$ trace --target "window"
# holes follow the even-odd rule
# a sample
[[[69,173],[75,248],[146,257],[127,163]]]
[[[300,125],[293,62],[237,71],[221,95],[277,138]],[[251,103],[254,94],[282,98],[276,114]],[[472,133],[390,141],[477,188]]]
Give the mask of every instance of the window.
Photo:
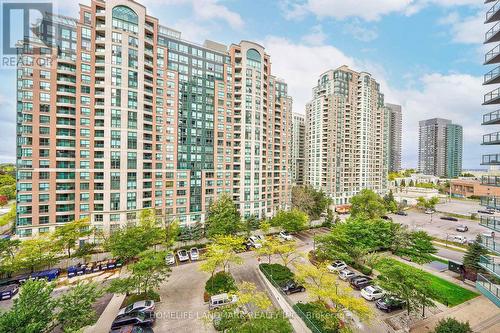
[[[113,8],[112,12],[113,24],[113,28],[121,29],[127,31],[134,33],[138,33],[138,16],[133,10],[126,6],[119,5]]]

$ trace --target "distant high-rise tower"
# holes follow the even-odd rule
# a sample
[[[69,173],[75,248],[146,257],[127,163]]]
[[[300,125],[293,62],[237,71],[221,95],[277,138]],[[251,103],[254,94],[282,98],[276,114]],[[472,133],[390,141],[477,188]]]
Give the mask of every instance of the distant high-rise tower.
[[[293,113],[292,118],[291,143],[289,144],[290,150],[290,162],[289,162],[292,181],[293,185],[303,185],[304,181],[304,168],[305,146],[305,115],[296,113]]]
[[[346,65],[337,69],[328,71],[322,74],[313,90],[313,98],[306,106],[306,144],[305,183],[325,192],[333,199],[334,204],[347,204],[351,197],[364,189],[371,189],[381,194],[387,192],[388,154],[388,110],[384,104],[384,97],[380,90],[379,85],[369,73],[352,71]]]
[[[389,110],[389,146],[388,150],[389,154],[389,171],[393,171],[397,172],[401,170],[402,141],[402,109],[400,105],[386,103],[385,105]]]
[[[462,127],[459,125],[452,124],[450,120],[438,118],[424,120],[419,122],[420,127],[419,134],[419,171],[425,174],[443,177],[454,178],[460,175],[462,168],[462,142],[463,140]]]

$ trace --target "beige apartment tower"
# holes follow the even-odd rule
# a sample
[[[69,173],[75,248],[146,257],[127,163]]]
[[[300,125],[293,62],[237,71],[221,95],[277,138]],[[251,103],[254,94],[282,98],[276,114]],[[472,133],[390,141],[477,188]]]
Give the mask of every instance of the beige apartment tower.
[[[290,147],[290,172],[292,179],[292,183],[295,185],[304,185],[304,173],[305,151],[305,115],[297,113],[293,113],[292,118],[292,125]]]
[[[338,205],[348,203],[351,197],[364,189],[371,189],[383,195],[387,191],[389,123],[388,110],[384,105],[384,97],[378,84],[369,73],[353,71],[346,66],[342,66],[337,69],[327,71],[320,76],[318,83],[313,89],[313,99],[306,106],[306,138],[305,183],[325,192],[334,200],[334,204]]]
[[[18,164],[17,235],[27,237],[52,230],[58,225],[82,217],[89,217],[94,226],[108,232],[136,219],[140,210],[153,207],[159,215],[169,220],[178,219],[183,227],[203,222],[208,206],[222,192],[230,193],[243,216],[270,217],[277,211],[288,207],[290,202],[289,149],[292,118],[292,101],[287,92],[287,84],[272,75],[270,57],[262,46],[248,40],[227,46],[209,40],[200,45],[182,40],[180,32],[165,27],[140,4],[130,0],[91,0],[89,5],[80,5],[79,18],[51,16],[45,18],[37,31],[40,40],[26,41],[19,50],[21,61],[18,68],[17,141]],[[46,66],[39,60],[47,58],[55,59]]]

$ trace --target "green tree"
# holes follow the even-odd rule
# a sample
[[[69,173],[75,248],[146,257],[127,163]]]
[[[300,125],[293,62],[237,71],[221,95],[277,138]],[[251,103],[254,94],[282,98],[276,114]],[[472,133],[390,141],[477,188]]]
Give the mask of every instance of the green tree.
[[[89,220],[88,218],[84,218],[67,223],[57,227],[55,231],[52,235],[52,237],[55,243],[55,246],[66,251],[68,258],[71,258],[71,251],[78,246],[77,242],[81,239],[90,236],[92,233]]]
[[[417,200],[417,207],[424,209],[435,210],[435,206],[439,203],[439,198],[437,197],[433,197],[429,199],[425,199],[424,197],[418,197]]]
[[[477,235],[475,242],[469,245],[466,253],[464,256],[463,261],[464,267],[468,270],[475,272],[481,272],[485,270],[479,265],[480,257],[488,254],[488,250],[481,245],[481,235]]]
[[[311,220],[319,219],[320,215],[331,205],[332,201],[325,193],[321,191],[317,191],[311,186],[296,186],[292,188],[292,208],[296,208],[304,212],[308,215]]]
[[[20,240],[0,239],[0,273],[5,274],[9,276],[15,271],[15,255],[20,245]]]
[[[438,323],[438,324],[434,330],[433,333],[473,333],[473,331],[470,326],[469,322],[464,323],[460,322],[453,318],[447,318],[445,319],[441,319]]]
[[[220,235],[233,235],[242,230],[241,216],[232,199],[228,193],[224,193],[211,203],[208,209],[206,223],[205,221],[206,231],[206,235],[209,237]]]
[[[271,225],[279,227],[288,232],[296,232],[304,229],[307,225],[309,221],[308,216],[305,212],[301,211],[295,208],[289,211],[279,211],[276,216],[271,219]]]
[[[55,285],[47,283],[45,280],[28,280],[22,285],[18,298],[14,299],[13,305],[11,309],[0,314],[0,332],[19,333],[30,333],[49,332],[54,318],[54,311],[56,304],[51,295]]]
[[[397,211],[398,209],[398,205],[394,197],[392,189],[384,196],[384,202],[386,210],[393,213]]]
[[[231,264],[243,264],[243,259],[235,253],[243,249],[243,238],[229,235],[227,236],[217,236],[212,243],[208,244],[206,251],[202,258],[206,259],[200,263],[199,270],[209,273],[213,276],[217,270],[228,271]]]
[[[380,218],[382,216],[386,214],[386,210],[384,202],[380,196],[373,191],[368,189],[364,189],[356,195],[352,197],[350,202],[352,206],[351,211],[351,215],[353,218],[370,219]]]
[[[97,319],[97,315],[93,307],[93,305],[98,298],[102,296],[103,292],[97,285],[96,283],[90,283],[86,284],[80,283],[68,292],[64,294],[57,300],[57,304],[60,310],[57,314],[57,320],[64,332],[77,332],[82,328],[88,325],[92,325]]]
[[[51,238],[46,236],[39,236],[21,242],[17,253],[14,258],[14,265],[16,268],[21,270],[26,269],[33,271],[36,269],[52,265],[56,260],[56,254],[58,249],[55,247]]]
[[[431,255],[437,252],[437,250],[434,246],[432,242],[433,238],[428,234],[424,231],[417,231],[409,233],[409,240],[407,244],[403,247],[398,250],[398,254],[403,255],[409,256],[414,262],[421,263],[425,263],[431,261],[432,259]]]
[[[10,210],[5,214],[1,216],[0,217],[0,226],[3,226],[14,221],[16,217],[16,204],[12,204]]]
[[[334,213],[332,209],[328,208],[327,211],[327,215],[323,224],[323,226],[327,227],[331,227],[335,222],[335,218]]]

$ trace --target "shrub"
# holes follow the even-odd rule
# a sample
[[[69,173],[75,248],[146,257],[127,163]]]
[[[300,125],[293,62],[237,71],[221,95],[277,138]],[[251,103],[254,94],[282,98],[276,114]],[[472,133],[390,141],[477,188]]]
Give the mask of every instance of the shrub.
[[[258,266],[268,279],[273,280],[280,286],[284,284],[290,280],[293,280],[294,276],[290,269],[282,265],[278,264],[269,264],[263,263]]]
[[[468,322],[464,323],[460,322],[453,318],[446,318],[448,319],[443,319],[438,322],[438,324],[433,332],[436,333],[471,333],[473,332]]]
[[[372,269],[366,266],[360,264],[354,263],[352,265],[353,269],[354,268],[362,273],[362,274],[367,275],[371,275],[372,273]]]
[[[338,318],[322,303],[314,302],[316,303],[296,303],[293,307],[296,312],[302,319],[305,323],[313,332],[330,333],[334,333],[339,332],[340,328],[340,322]]]
[[[237,289],[235,281],[233,277],[229,273],[223,272],[218,272],[206,282],[205,291],[211,296],[223,293],[235,292]]]

